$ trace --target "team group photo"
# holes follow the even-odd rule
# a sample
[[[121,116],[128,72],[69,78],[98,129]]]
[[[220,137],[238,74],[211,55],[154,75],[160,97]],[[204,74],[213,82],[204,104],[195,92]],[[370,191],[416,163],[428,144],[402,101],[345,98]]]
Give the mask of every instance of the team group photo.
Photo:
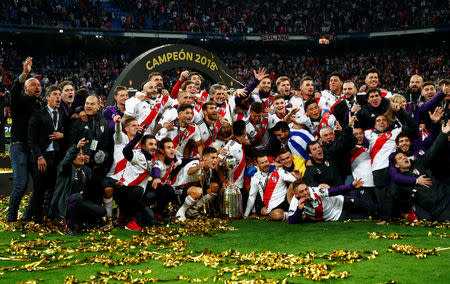
[[[47,0],[21,0],[0,2],[0,104],[3,109],[0,126],[0,280],[5,283],[135,283],[159,282],[304,283],[318,281],[360,283],[448,283],[450,279],[449,256],[450,192],[450,112],[449,7],[447,1],[265,1]]]

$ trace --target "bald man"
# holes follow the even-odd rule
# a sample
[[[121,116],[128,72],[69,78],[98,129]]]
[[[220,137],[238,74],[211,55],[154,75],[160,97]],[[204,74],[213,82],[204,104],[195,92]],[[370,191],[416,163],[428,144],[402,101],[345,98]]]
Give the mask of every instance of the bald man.
[[[423,82],[423,78],[419,75],[413,75],[410,79],[408,89],[404,92],[403,96],[406,98],[407,102],[411,102],[417,105],[418,105],[421,99],[421,90]]]
[[[8,213],[8,222],[12,222],[17,221],[17,215],[20,203],[28,184],[28,170],[32,168],[29,160],[31,152],[27,144],[28,140],[28,121],[33,112],[40,110],[40,96],[42,91],[40,82],[34,78],[26,79],[32,68],[32,58],[28,57],[23,64],[23,71],[19,78],[15,81],[11,90],[11,115],[12,119],[11,136],[10,158],[13,171],[13,188],[10,197],[10,201]]]

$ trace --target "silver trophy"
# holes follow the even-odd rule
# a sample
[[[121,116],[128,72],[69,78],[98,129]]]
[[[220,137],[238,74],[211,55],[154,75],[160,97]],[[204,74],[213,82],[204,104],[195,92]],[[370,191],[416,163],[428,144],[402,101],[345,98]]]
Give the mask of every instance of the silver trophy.
[[[234,170],[238,160],[231,156],[227,156],[225,162],[227,170],[227,177],[231,184],[229,187],[224,188],[222,192],[221,207],[221,215],[225,218],[237,219],[241,218],[243,213],[242,208],[242,196],[240,190],[237,185],[233,184],[233,176]]]

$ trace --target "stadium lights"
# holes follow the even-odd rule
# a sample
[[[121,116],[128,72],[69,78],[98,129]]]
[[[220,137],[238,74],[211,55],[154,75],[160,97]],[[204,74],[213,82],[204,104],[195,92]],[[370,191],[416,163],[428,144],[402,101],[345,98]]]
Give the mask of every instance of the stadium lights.
[[[64,32],[61,28],[59,31],[59,33],[63,33]]]

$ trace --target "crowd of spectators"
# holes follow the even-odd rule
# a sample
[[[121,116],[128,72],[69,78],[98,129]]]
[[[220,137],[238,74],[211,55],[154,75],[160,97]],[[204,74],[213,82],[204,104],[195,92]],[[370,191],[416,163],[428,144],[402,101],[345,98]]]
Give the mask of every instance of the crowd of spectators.
[[[426,1],[422,0],[400,1],[376,0],[334,1],[289,1],[285,0],[269,1],[240,1],[218,0],[209,1],[199,0],[192,1],[124,0],[101,1],[95,0],[53,0],[43,1],[18,0],[14,1],[1,1],[0,8],[3,23],[34,26],[84,27],[111,30],[154,30],[224,34],[274,33],[279,34],[326,34],[380,31],[447,25],[449,21],[448,1]]]
[[[314,78],[314,84],[317,89],[328,89],[328,76],[335,71],[341,72],[346,80],[352,80],[361,85],[364,79],[363,70],[375,66],[381,73],[381,80],[385,88],[393,92],[398,92],[404,90],[408,83],[408,78],[413,74],[420,74],[428,80],[434,81],[450,75],[448,50],[439,48],[426,48],[424,49],[381,49],[376,51],[358,52],[359,51],[349,52],[333,56],[311,55],[292,55],[276,53],[272,50],[264,53],[243,52],[235,53],[218,53],[218,57],[235,73],[236,79],[244,84],[248,84],[253,78],[252,70],[260,66],[266,66],[272,78],[283,76],[288,76],[292,81],[293,88],[298,89],[300,79],[308,74]],[[110,52],[94,54],[83,51],[77,51],[69,55],[51,54],[44,56],[35,56],[35,68],[32,75],[40,79],[43,87],[69,79],[73,81],[77,89],[84,88],[97,95],[104,101],[120,72],[132,61],[137,54],[117,54]],[[21,54],[11,46],[0,51],[0,92],[4,92],[10,88],[14,77],[14,68],[21,65],[21,60],[28,54]],[[173,87],[179,75],[174,71],[165,73],[164,79],[168,87]]]

